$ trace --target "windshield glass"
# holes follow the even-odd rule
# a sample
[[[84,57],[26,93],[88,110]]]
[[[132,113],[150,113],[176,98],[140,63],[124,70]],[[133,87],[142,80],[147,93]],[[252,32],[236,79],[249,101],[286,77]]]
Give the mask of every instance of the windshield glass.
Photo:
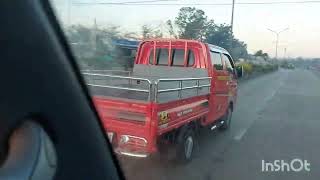
[[[196,0],[51,0],[58,19],[85,79],[113,149],[127,179],[268,179],[317,179],[320,175],[319,167],[320,159],[317,154],[320,146],[320,123],[318,113],[320,105],[320,52],[318,48],[320,24],[316,23],[319,16],[320,1],[286,0],[282,1],[272,0],[259,1],[247,0],[226,1]]]

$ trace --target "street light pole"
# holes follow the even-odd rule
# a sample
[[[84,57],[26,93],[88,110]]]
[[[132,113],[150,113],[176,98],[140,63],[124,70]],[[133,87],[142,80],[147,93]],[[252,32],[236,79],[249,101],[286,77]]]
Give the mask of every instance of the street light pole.
[[[284,58],[286,59],[287,46],[286,48],[285,46],[284,51]]]
[[[286,28],[280,31],[275,31],[268,28],[268,30],[276,34],[276,45],[275,56],[276,60],[278,56],[278,49],[279,37],[280,33],[281,33],[289,29],[290,28]]]

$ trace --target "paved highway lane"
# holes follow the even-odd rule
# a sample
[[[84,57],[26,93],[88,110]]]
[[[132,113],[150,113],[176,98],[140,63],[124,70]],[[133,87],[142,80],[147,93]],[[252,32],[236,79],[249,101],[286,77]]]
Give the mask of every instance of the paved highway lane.
[[[320,119],[318,115],[320,111],[320,73],[315,73],[311,71],[296,69],[298,70],[282,70],[256,78],[240,84],[238,103],[233,115],[232,126],[230,130],[226,132],[204,132],[200,135],[199,142],[199,147],[192,162],[186,165],[178,165],[161,160],[133,159],[121,158],[121,164],[128,179],[229,179],[303,179],[319,179],[320,175]],[[282,160],[289,162],[296,158],[307,160],[310,164],[310,172],[306,171],[296,172],[262,172],[262,160],[269,162],[276,160]],[[299,163],[295,163],[296,169]]]

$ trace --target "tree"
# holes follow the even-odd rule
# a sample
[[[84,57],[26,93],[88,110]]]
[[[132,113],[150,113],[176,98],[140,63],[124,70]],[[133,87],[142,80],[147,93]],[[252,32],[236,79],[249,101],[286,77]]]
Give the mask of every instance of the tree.
[[[152,36],[152,29],[147,25],[143,25],[142,28],[142,37],[145,39],[151,38]]]
[[[258,50],[258,51],[254,53],[255,58],[256,57],[260,57],[264,59],[266,62],[269,58],[269,57],[268,53],[264,53],[262,50]]]
[[[68,38],[71,43],[76,43],[89,42],[91,39],[91,35],[92,33],[90,28],[80,25],[72,25],[74,26],[67,27],[66,30],[66,34]]]
[[[213,44],[224,48],[229,50],[231,47],[233,40],[233,36],[231,31],[231,27],[224,24],[218,25],[216,25],[212,22],[207,25],[207,27],[205,41],[211,44]]]
[[[247,58],[248,54],[247,49],[247,45],[243,42],[237,39],[235,39],[231,31],[231,27],[225,24],[216,25],[213,20],[211,20],[207,23],[206,27],[205,38],[205,42],[219,46],[224,48],[228,51],[229,51],[232,56],[236,61],[240,58]]]
[[[229,50],[229,51],[234,59],[234,60],[238,60],[240,58],[244,58],[244,59],[248,58],[247,46],[248,45],[244,43],[244,42],[237,39],[233,39],[232,45],[230,49]]]
[[[200,40],[202,39],[206,25],[207,21],[207,17],[205,15],[204,11],[199,9],[188,7],[184,7],[179,10],[178,16],[175,19],[175,23],[177,26],[179,30],[179,38],[193,39]]]
[[[170,36],[175,38],[176,40],[178,37],[175,32],[173,26],[172,22],[173,21],[169,20],[166,22],[168,30]]]
[[[263,51],[262,50],[258,50],[258,51],[254,53],[255,54],[253,55],[258,57],[263,55]]]
[[[115,46],[112,43],[113,40],[121,37],[119,28],[120,27],[116,26],[109,25],[109,26],[102,28],[98,28],[96,27],[93,29],[95,37],[95,55],[100,56],[107,54],[112,54],[114,50]]]
[[[144,39],[155,38],[159,38],[163,37],[163,34],[161,30],[159,29],[154,29],[147,25],[143,25],[142,28],[142,36]]]
[[[153,37],[156,38],[162,38],[163,36],[163,34],[161,30],[157,29],[158,30],[154,30],[153,33]]]

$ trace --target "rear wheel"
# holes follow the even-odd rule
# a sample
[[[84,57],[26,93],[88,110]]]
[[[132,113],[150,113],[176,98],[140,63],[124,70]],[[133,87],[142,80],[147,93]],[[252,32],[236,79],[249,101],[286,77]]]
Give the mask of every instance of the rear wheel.
[[[181,132],[181,133],[177,140],[176,155],[178,161],[184,163],[188,162],[192,159],[194,152],[194,150],[196,143],[195,135],[193,130],[191,129],[189,129],[184,132]]]
[[[230,106],[227,111],[222,120],[223,122],[224,123],[220,126],[220,130],[226,130],[230,128],[231,121],[232,117],[232,110]]]

